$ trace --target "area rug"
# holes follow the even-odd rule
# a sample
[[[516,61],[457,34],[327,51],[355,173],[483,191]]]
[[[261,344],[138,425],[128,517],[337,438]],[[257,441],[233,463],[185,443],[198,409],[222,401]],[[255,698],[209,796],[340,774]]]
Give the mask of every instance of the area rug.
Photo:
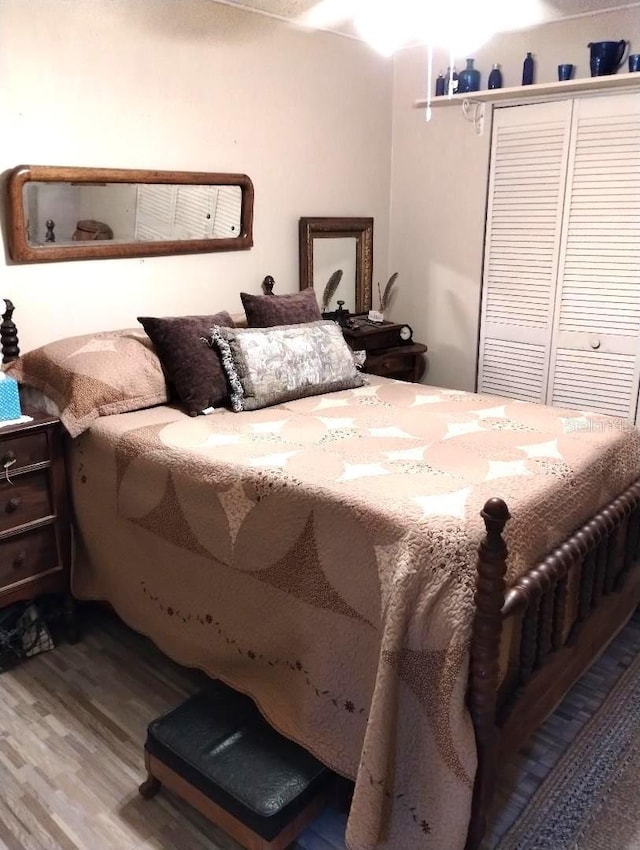
[[[640,655],[631,663],[592,718],[588,721],[535,794],[522,815],[497,846],[496,850],[640,850]]]

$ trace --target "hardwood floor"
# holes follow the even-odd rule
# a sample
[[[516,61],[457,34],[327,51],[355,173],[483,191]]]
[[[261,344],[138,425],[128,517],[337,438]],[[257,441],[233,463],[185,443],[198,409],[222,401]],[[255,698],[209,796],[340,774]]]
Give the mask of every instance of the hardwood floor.
[[[142,749],[148,722],[200,688],[203,674],[179,667],[165,657],[146,639],[130,631],[118,619],[98,608],[88,607],[82,612],[85,622],[82,641],[75,645],[63,644],[0,676],[0,850],[239,850],[239,845],[180,801],[163,792],[150,801],[141,800],[136,788],[145,776]],[[640,646],[640,618],[638,614],[595,667],[542,729],[525,754],[507,767],[501,792],[502,802],[487,848],[495,845],[581,724]],[[293,845],[300,850],[344,850],[344,816],[329,808]]]
[[[161,654],[148,640],[129,630],[111,614],[93,606],[83,609],[83,639],[74,646],[62,642],[53,651],[36,656],[15,669],[0,675],[0,849],[7,850],[241,850],[237,843],[176,798],[164,791],[149,801],[143,801],[136,789],[146,775],[143,763],[143,747],[148,723],[200,688],[204,674],[178,666]],[[342,850],[345,817],[329,809],[297,842],[298,850]]]

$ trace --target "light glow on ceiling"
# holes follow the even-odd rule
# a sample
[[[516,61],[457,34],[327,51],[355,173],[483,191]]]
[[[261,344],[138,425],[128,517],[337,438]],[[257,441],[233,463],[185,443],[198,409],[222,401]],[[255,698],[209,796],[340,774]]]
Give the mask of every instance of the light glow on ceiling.
[[[390,55],[401,47],[422,43],[446,49],[456,55],[469,54],[496,33],[531,26],[545,19],[548,14],[544,0],[464,0],[434,2],[425,0],[375,0],[321,0],[298,20],[302,25],[312,28],[325,28],[351,20],[361,38],[383,55]]]

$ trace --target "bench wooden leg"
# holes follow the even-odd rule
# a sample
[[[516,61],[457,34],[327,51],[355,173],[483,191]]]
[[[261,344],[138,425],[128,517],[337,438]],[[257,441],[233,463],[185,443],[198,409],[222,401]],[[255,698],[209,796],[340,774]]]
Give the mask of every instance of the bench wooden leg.
[[[143,799],[150,799],[157,794],[161,787],[161,782],[155,777],[148,773],[147,779],[139,786],[139,792]]]
[[[189,804],[233,838],[246,850],[286,850],[309,823],[319,815],[325,802],[323,794],[319,794],[272,840],[265,839],[252,830],[241,821],[219,806],[172,769],[154,756],[150,756],[145,750],[145,757],[150,778],[140,786],[140,792],[144,797],[143,788],[148,782],[152,783],[152,795],[162,786]]]

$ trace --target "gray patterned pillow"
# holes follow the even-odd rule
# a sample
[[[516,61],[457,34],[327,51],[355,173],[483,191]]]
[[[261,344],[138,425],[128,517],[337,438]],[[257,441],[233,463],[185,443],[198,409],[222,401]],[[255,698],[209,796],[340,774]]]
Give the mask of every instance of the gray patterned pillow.
[[[229,328],[217,326],[211,329],[211,342],[219,348],[223,363],[231,388],[231,402],[234,411],[251,410],[298,398],[361,386],[366,382],[356,369],[351,351],[344,340],[340,328],[332,322],[318,321],[308,323],[265,328]]]

